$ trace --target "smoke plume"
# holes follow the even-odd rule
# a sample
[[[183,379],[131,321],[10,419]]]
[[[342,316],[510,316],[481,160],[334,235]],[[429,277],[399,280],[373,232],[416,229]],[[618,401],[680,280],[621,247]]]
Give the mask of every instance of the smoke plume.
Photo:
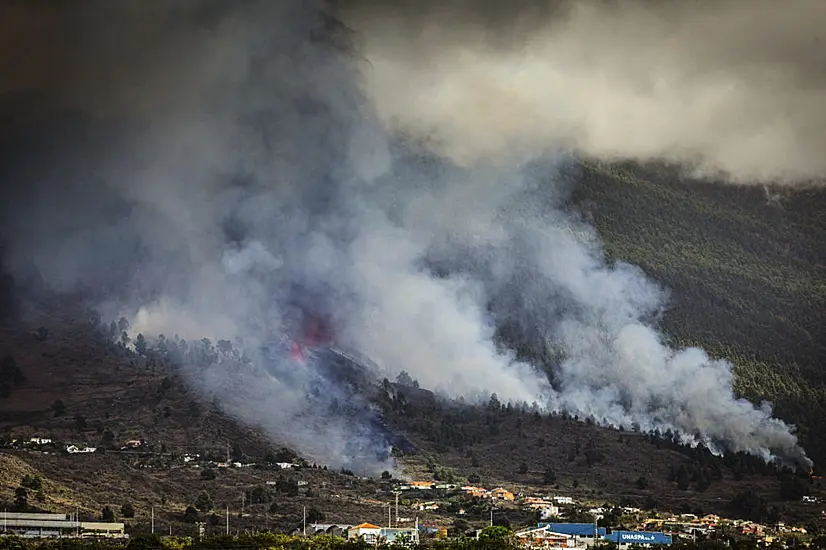
[[[592,2],[525,0],[503,3],[460,0],[380,2],[366,0],[343,3],[348,22],[361,33],[364,51],[372,66],[366,74],[371,94],[382,117],[395,128],[428,136],[433,149],[468,164],[490,156],[563,147],[605,159],[666,159],[701,172],[741,182],[755,181],[789,183],[824,178],[826,162],[821,152],[826,144],[826,4],[818,0],[749,0],[651,2],[643,0]]]
[[[599,156],[627,155],[685,160],[688,150],[736,174],[811,174],[823,167],[807,145],[794,149],[795,163],[783,151],[804,134],[784,134],[768,123],[779,111],[741,121],[736,114],[682,131],[678,122],[708,112],[695,97],[704,79],[675,98],[640,92],[637,110],[646,117],[653,108],[668,118],[682,100],[689,114],[617,137],[629,115],[604,102],[600,112],[575,109],[585,89],[560,67],[556,93],[540,94],[541,74],[532,81],[515,55],[514,43],[540,44],[546,19],[536,17],[524,38],[509,36],[494,11],[480,13],[480,23],[438,28],[432,42],[441,46],[429,69],[415,26],[432,18],[405,20],[362,1],[342,11],[362,37],[337,24],[321,2],[175,2],[162,5],[90,0],[71,10],[58,3],[5,2],[10,34],[1,33],[3,95],[0,110],[10,129],[3,144],[5,191],[3,224],[10,266],[19,280],[36,271],[54,290],[86,292],[107,317],[127,316],[137,332],[190,348],[187,376],[194,388],[221,401],[226,410],[321,462],[381,471],[388,442],[367,412],[355,420],[338,414],[342,403],[357,401],[350,382],[330,380],[316,359],[294,361],[288,350],[308,314],[334,326],[336,345],[371,358],[371,376],[393,378],[405,370],[424,386],[454,397],[484,402],[491,396],[589,416],[616,425],[679,431],[687,439],[714,447],[806,461],[792,428],[733,394],[731,366],[696,349],[673,350],[656,330],[656,317],[665,304],[665,292],[632,265],[607,265],[594,231],[562,206],[577,174],[564,146],[580,147]],[[586,29],[631,30],[637,18],[656,17],[653,9],[620,16],[615,26],[598,11],[566,12],[561,24],[548,19],[555,55],[576,67],[575,39]],[[542,370],[519,359],[495,338],[504,326],[555,352],[553,384]],[[739,140],[762,120],[776,155],[755,154]],[[507,83],[529,103],[483,99]],[[621,50],[595,62],[608,75],[620,73]],[[637,60],[628,67],[627,86],[641,85],[633,76],[655,61]],[[642,31],[656,37],[685,23],[642,25]],[[648,47],[665,62],[684,50]],[[821,113],[809,116],[806,127],[816,134]],[[629,37],[626,52],[646,49]],[[685,64],[674,81],[689,81]],[[627,102],[620,86],[613,105]],[[689,28],[702,18],[688,11]],[[557,108],[555,99],[580,96]],[[504,80],[505,71],[528,80]]]

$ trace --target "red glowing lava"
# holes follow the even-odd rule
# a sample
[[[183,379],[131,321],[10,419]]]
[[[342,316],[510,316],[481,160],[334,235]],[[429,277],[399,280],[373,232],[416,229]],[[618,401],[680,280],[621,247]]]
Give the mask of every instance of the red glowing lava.
[[[308,356],[308,350],[317,346],[330,344],[334,341],[332,328],[329,323],[318,317],[311,315],[307,315],[300,334],[293,341],[291,345],[290,355],[293,360],[302,362],[306,360]]]

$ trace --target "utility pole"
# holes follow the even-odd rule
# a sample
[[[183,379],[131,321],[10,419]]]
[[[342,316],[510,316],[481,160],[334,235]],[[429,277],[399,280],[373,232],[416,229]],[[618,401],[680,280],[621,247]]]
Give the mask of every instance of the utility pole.
[[[76,505],[75,524],[76,522],[76,536],[79,537],[79,505]]]
[[[226,535],[229,535],[229,509],[227,505],[226,510]]]
[[[391,516],[392,506],[389,505],[388,508],[388,529],[392,528],[392,523]]]
[[[394,491],[395,499],[395,509],[396,527],[398,527],[399,523],[399,493],[398,491]]]
[[[151,509],[151,533],[154,534],[155,532],[154,513],[154,506],[152,506]]]
[[[306,506],[303,506],[303,521],[302,526],[303,524],[303,530],[302,530],[304,538],[305,536],[306,538]]]

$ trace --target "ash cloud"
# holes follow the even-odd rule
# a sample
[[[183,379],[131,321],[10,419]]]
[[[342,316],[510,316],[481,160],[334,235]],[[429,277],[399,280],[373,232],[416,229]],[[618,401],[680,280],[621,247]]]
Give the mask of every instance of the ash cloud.
[[[134,332],[203,341],[186,371],[191,384],[244,421],[263,426],[276,441],[291,444],[316,461],[377,472],[390,466],[378,457],[387,447],[368,414],[354,420],[329,411],[353,398],[351,383],[329,379],[315,361],[292,362],[288,350],[307,313],[323,319],[335,328],[336,345],[373,359],[367,368],[378,378],[407,371],[424,386],[455,397],[486,402],[489,396],[587,415],[609,424],[675,431],[718,448],[805,460],[792,428],[732,394],[730,364],[709,359],[700,349],[673,350],[656,330],[656,317],[666,303],[665,292],[634,266],[606,264],[595,232],[562,206],[577,173],[567,152],[564,126],[552,141],[518,130],[524,119],[504,110],[513,138],[501,141],[495,132],[472,133],[467,109],[436,104],[439,94],[423,95],[388,112],[389,89],[376,84],[412,60],[388,41],[385,53],[375,53],[385,13],[358,3],[341,11],[362,35],[353,35],[320,14],[332,8],[320,2],[179,2],[157,7],[126,1],[83,3],[83,9],[67,10],[60,4],[5,2],[17,29],[0,46],[5,87],[0,106],[6,124],[2,231],[8,237],[7,264],[19,281],[37,272],[52,289],[86,293],[108,318],[131,318]],[[498,342],[503,326],[539,347],[555,351],[554,380]],[[498,30],[500,13],[485,12],[498,40],[514,40]],[[457,121],[454,145],[468,149],[451,151],[446,121]],[[446,34],[445,64],[458,42]],[[212,349],[220,338],[234,343],[229,352]],[[56,41],[45,44],[40,38],[45,28]],[[442,138],[438,148],[419,137]],[[520,12],[500,12],[519,21]]]
[[[365,54],[371,60],[368,88],[382,117],[393,127],[429,138],[433,149],[468,164],[489,156],[562,147],[602,159],[666,159],[702,174],[742,182],[798,183],[822,180],[826,172],[823,150],[826,145],[826,4],[818,0],[752,0],[652,2],[637,0],[594,2],[519,0],[505,4],[462,0],[381,2],[365,0],[343,3],[347,22],[360,32]]]

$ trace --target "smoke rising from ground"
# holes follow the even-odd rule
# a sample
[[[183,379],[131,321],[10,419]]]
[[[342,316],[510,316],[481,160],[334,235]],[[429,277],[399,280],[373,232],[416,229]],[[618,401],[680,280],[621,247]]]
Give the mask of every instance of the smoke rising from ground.
[[[382,117],[393,127],[428,136],[434,149],[467,164],[494,155],[562,147],[605,159],[664,159],[740,182],[759,181],[787,183],[822,178],[826,172],[826,41],[826,4],[818,0],[797,0],[781,3],[770,0],[743,0],[664,2],[625,0],[598,2],[519,0],[505,5],[461,0],[383,3],[367,0],[345,3],[346,21],[361,33],[365,54],[371,63],[368,88]]]
[[[606,265],[596,234],[561,205],[576,173],[567,156],[523,133],[478,149],[456,105],[457,145],[494,153],[489,161],[447,150],[460,164],[390,132],[379,118],[387,113],[387,90],[363,97],[363,75],[379,75],[389,59],[376,55],[366,31],[368,65],[333,47],[348,36],[319,15],[320,2],[181,3],[163,9],[125,2],[88,3],[71,13],[27,8],[25,3],[7,3],[19,24],[2,45],[2,69],[10,75],[1,111],[16,133],[4,147],[10,162],[1,176],[17,185],[8,191],[3,221],[11,267],[20,278],[35,269],[53,289],[87,292],[107,317],[128,316],[136,333],[213,340],[196,349],[197,364],[186,368],[194,388],[219,399],[227,410],[321,462],[381,471],[388,464],[364,457],[386,445],[366,421],[360,423],[326,412],[334,399],[348,401],[348,391],[320,375],[313,363],[292,362],[286,350],[307,312],[334,325],[338,344],[372,357],[378,378],[409,371],[424,387],[482,402],[491,395],[590,416],[608,423],[674,430],[719,448],[803,458],[792,430],[769,412],[732,396],[730,364],[710,360],[701,350],[672,350],[655,330],[655,318],[666,302],[664,292],[632,265]],[[495,342],[496,331],[506,325],[529,341],[555,350],[554,381]],[[449,113],[423,96],[407,105],[413,121],[439,122]],[[31,45],[33,60],[22,74],[10,52],[26,51]],[[44,25],[56,33],[62,47],[43,45],[39,37]],[[216,353],[211,344],[221,338],[234,342],[232,353]],[[525,120],[505,110],[514,130]]]

